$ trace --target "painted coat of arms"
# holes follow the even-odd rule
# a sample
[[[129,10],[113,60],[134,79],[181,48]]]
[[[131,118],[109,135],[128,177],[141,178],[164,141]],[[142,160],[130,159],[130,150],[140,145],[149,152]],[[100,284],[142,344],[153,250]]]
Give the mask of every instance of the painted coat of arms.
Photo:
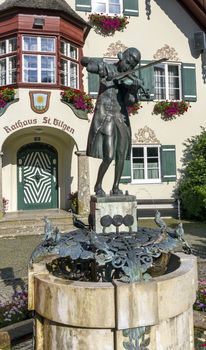
[[[31,106],[32,110],[37,113],[43,113],[47,111],[49,107],[50,98],[51,92],[39,91],[30,91],[29,93]]]

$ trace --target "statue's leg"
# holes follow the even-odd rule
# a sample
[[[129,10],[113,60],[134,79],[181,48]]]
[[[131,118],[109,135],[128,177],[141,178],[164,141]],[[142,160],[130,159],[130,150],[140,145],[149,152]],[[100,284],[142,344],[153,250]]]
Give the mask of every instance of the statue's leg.
[[[123,169],[124,165],[124,158],[120,159],[117,159],[115,165],[115,175],[114,182],[112,190],[112,193],[115,194],[120,195],[118,194],[123,194],[123,193],[119,188],[119,184]]]
[[[105,193],[102,188],[102,181],[105,174],[112,160],[103,160],[99,168],[97,179],[94,189],[94,190],[97,196],[98,195],[105,195]]]
[[[116,195],[120,195],[124,193],[119,189],[119,187],[120,179],[123,171],[124,163],[128,149],[129,140],[127,127],[125,124],[121,123],[122,124],[117,125],[116,133],[117,137],[116,148],[116,153],[115,170],[115,174],[114,181],[112,189],[112,193]]]
[[[98,173],[97,180],[94,189],[96,195],[105,195],[105,193],[102,188],[102,181],[105,174],[107,170],[113,159],[114,149],[114,144],[112,136],[104,135],[103,138],[103,160],[99,168]]]

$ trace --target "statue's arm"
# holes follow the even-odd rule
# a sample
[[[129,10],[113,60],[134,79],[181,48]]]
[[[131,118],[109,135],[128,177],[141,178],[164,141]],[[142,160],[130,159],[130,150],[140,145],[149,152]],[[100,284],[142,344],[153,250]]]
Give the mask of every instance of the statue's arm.
[[[146,92],[145,89],[145,88],[142,80],[138,78],[134,75],[130,75],[132,74],[129,75],[123,79],[122,79],[121,83],[127,90],[133,94],[136,92],[137,94],[139,90],[145,97],[149,99],[150,95],[147,90]]]
[[[91,73],[100,74],[101,76],[105,75],[103,74],[104,69],[104,65],[103,61],[101,61],[91,57],[84,57],[81,59],[81,63],[85,68],[86,66],[87,71]]]

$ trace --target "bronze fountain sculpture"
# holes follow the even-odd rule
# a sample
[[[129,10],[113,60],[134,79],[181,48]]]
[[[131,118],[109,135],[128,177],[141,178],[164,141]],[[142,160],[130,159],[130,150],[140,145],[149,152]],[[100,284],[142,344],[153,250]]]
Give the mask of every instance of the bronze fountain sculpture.
[[[31,264],[47,254],[57,254],[60,259],[60,265],[55,263],[55,268],[50,266],[54,273],[59,271],[69,278],[92,279],[96,281],[109,281],[116,278],[129,282],[146,278],[148,268],[152,274],[162,273],[166,271],[171,251],[181,242],[185,251],[190,253],[190,249],[184,238],[184,231],[180,223],[176,229],[170,229],[160,217],[160,213],[156,211],[155,222],[161,229],[152,229],[138,228],[137,232],[133,232],[132,227],[135,218],[132,214],[121,215],[117,213],[112,217],[108,215],[101,216],[100,223],[103,228],[102,233],[96,232],[92,223],[86,225],[79,220],[75,220],[74,224],[78,229],[61,237],[57,229],[53,229],[53,234],[46,229],[45,240],[33,253],[31,260]],[[145,90],[142,82],[138,77],[138,73],[141,54],[136,48],[128,48],[122,53],[118,54],[118,63],[109,64],[94,58],[82,57],[81,64],[86,67],[88,72],[100,75],[100,87],[96,105],[89,133],[87,147],[87,156],[101,158],[102,162],[99,169],[96,183],[94,189],[97,196],[105,196],[102,186],[102,180],[111,162],[115,159],[115,175],[111,195],[121,196],[122,192],[119,188],[119,184],[125,159],[130,157],[131,145],[131,132],[127,108],[138,101],[140,92],[149,98],[149,92]],[[80,260],[84,260],[84,271],[81,271]],[[51,230],[48,220],[45,219],[46,226]],[[127,232],[118,228],[123,224]],[[105,227],[109,228],[109,233],[105,233]],[[158,266],[161,261],[162,269]],[[153,267],[158,264],[157,270]],[[70,272],[65,270],[69,267]],[[162,59],[156,62],[166,60]],[[86,261],[88,261],[86,270]]]

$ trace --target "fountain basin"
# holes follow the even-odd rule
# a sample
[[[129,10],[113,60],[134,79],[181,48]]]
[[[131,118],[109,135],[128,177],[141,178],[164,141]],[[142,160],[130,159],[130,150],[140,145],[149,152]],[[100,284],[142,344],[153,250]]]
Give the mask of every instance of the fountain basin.
[[[152,279],[146,282],[126,283],[115,280],[111,283],[71,281],[54,276],[47,271],[46,264],[55,257],[49,257],[39,264],[34,264],[29,273],[29,309],[36,311],[36,333],[35,350],[58,350],[126,350],[128,345],[136,342],[125,330],[143,329],[147,326],[144,337],[148,350],[190,350],[194,349],[193,338],[193,317],[192,306],[196,299],[197,281],[196,257],[179,253],[173,255],[174,265],[178,266],[178,261],[180,260],[179,267],[166,274]]]

